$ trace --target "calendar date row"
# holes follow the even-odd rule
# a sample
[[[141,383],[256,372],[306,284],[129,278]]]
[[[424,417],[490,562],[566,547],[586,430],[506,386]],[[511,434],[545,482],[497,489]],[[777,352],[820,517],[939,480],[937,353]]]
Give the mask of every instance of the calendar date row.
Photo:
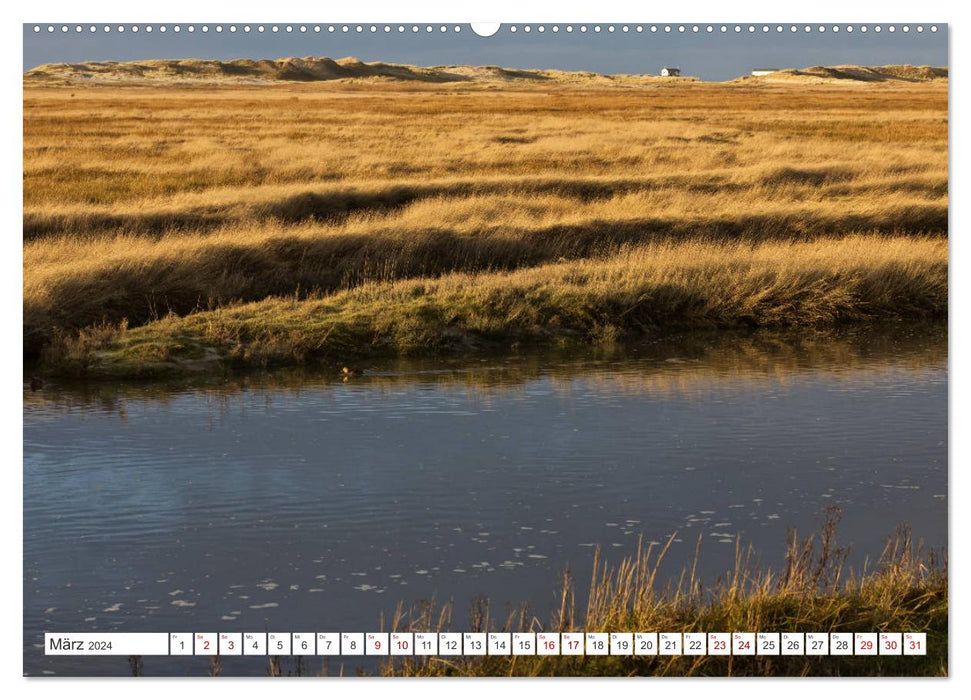
[[[673,656],[679,655],[746,656],[826,655],[834,656],[926,655],[926,633],[804,632],[511,632],[441,632],[299,633],[295,632],[223,633],[115,633],[45,634],[46,655],[102,655],[339,656],[474,656],[478,655]]]

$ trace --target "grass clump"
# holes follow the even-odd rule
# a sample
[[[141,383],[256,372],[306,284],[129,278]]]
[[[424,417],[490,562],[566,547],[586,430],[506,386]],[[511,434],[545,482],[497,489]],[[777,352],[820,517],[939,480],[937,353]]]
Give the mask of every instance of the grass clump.
[[[659,570],[672,540],[662,547],[640,546],[636,554],[611,568],[596,556],[587,605],[577,614],[575,584],[566,573],[558,595],[559,609],[547,625],[529,614],[525,606],[495,626],[489,615],[487,601],[477,601],[465,631],[643,632],[926,632],[927,656],[579,656],[394,657],[384,664],[382,674],[392,676],[865,676],[947,676],[948,642],[948,582],[946,562],[923,550],[913,541],[909,528],[902,525],[886,545],[875,570],[854,574],[846,565],[847,551],[836,544],[834,532],[840,513],[830,510],[819,534],[801,540],[791,531],[784,566],[778,573],[753,566],[751,552],[737,545],[734,568],[708,587],[695,576],[700,541],[693,567],[683,572],[677,584],[661,585]],[[438,611],[425,606],[407,615],[399,609],[391,630],[408,631],[448,631],[453,620],[450,606]]]

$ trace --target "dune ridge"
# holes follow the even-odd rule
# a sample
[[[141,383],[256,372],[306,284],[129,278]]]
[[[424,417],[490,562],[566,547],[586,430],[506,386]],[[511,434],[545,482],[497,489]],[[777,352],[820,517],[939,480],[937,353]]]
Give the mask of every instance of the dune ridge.
[[[572,82],[602,84],[624,84],[663,79],[650,75],[605,75],[587,71],[567,71],[547,69],[518,69],[489,65],[482,66],[452,65],[427,67],[379,62],[365,62],[352,56],[335,60],[328,57],[287,57],[278,59],[237,59],[226,61],[194,59],[159,59],[124,62],[111,61],[45,64],[24,72],[24,80],[28,83],[107,83],[112,84],[136,82],[164,83],[258,83],[284,81],[299,82],[380,80],[432,83],[451,83],[487,82],[498,83],[520,82],[529,83]],[[674,78],[676,82],[694,78]]]
[[[139,83],[160,84],[256,84],[280,82],[305,82],[342,81],[348,82],[485,83],[536,85],[565,83],[595,86],[651,84],[663,82],[701,82],[695,77],[661,77],[650,74],[603,74],[587,71],[506,68],[494,65],[449,65],[425,67],[381,62],[365,62],[355,57],[336,58],[307,56],[272,59],[236,59],[225,61],[209,59],[155,59],[125,62],[103,61],[45,64],[24,72],[25,84],[124,84]],[[783,83],[835,84],[844,83],[915,83],[948,80],[948,68],[902,64],[882,66],[843,65],[780,69],[764,76],[742,76],[734,81],[762,84]]]
[[[926,65],[918,66],[906,64],[875,66],[847,65],[827,66],[820,65],[799,69],[790,68],[778,70],[762,76],[746,76],[741,79],[747,82],[770,83],[800,83],[819,84],[858,83],[919,83],[948,80],[948,71],[947,67],[935,67]]]

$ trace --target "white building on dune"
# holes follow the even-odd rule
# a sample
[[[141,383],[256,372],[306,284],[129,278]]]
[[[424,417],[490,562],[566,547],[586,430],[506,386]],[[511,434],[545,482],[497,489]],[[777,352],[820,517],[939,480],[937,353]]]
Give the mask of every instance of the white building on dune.
[[[775,68],[756,68],[751,71],[751,75],[755,77],[764,76],[779,71]]]
[[[674,67],[663,67],[660,72],[661,77],[675,77],[680,76],[680,68]]]

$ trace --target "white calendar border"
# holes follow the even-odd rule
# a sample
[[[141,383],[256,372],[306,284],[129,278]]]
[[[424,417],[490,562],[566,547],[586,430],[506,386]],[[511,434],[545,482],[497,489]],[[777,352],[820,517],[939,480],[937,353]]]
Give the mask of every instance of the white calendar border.
[[[118,3],[50,0],[42,3],[18,4],[14,11],[4,10],[4,88],[10,105],[20,104],[21,76],[13,67],[22,66],[22,23],[43,17],[66,21],[182,22],[239,21],[436,21],[466,23],[470,21],[538,22],[671,21],[719,22],[742,21],[828,22],[949,21],[958,17],[953,7],[889,0],[863,10],[844,0],[818,0],[812,3],[766,3],[738,0],[730,5],[709,0],[686,3],[649,4],[620,0],[597,0],[584,5],[548,1],[525,3],[520,0],[493,0],[476,4],[428,0],[411,3],[375,0],[368,3],[322,3],[305,0],[257,10],[224,0],[206,3],[172,0],[164,4],[132,3],[121,8]],[[826,687],[810,679],[772,681],[771,689],[760,679],[708,680],[706,688],[720,700],[752,697],[752,692],[786,692],[787,700],[818,699],[818,694],[852,686],[861,691],[860,680],[827,681]],[[22,468],[8,469],[4,516],[6,561],[14,561],[15,572],[0,583],[6,600],[22,601]],[[963,273],[966,245],[959,241],[949,269],[951,310],[950,357],[971,357],[968,315],[971,311],[971,277]],[[19,135],[4,140],[3,194],[7,203],[7,231],[18,231],[22,222],[22,179],[13,166],[22,158],[22,111],[8,108],[4,113],[6,133]],[[23,680],[22,605],[17,605],[16,625],[9,621],[7,634],[1,636],[5,680],[31,685],[19,688],[37,699],[64,698],[72,681],[48,682]],[[385,686],[384,692],[394,692],[396,700],[410,697],[454,699],[458,691],[464,700],[495,699],[496,682],[465,682],[460,689],[454,683],[409,679],[409,683]],[[1,385],[8,400],[2,404],[2,423],[8,449],[8,465],[22,466],[22,407],[11,400],[23,391],[20,371],[5,371]],[[10,234],[3,238],[5,271],[0,299],[6,320],[22,319],[21,241]],[[970,509],[953,506],[967,501],[966,475],[949,468],[949,516],[954,532],[966,532],[971,524]],[[970,372],[952,366],[949,391],[951,425],[969,416]],[[568,684],[566,679],[553,679],[558,696],[566,698],[600,692],[629,692],[611,679],[590,679]],[[951,80],[958,80],[971,66],[963,26],[951,27]],[[184,689],[181,683],[211,682],[207,679],[182,680],[177,685],[142,677],[138,682],[140,700],[160,700]],[[133,686],[108,679],[82,679],[83,692],[103,698],[130,697]],[[867,679],[879,685],[880,700],[902,697],[911,700],[918,691],[916,680]],[[971,464],[968,431],[955,430],[949,437],[952,464]],[[269,686],[225,677],[237,699],[263,698]],[[957,555],[958,544],[965,554],[967,543],[950,537],[950,571],[955,580],[966,581],[967,557]],[[971,155],[958,134],[951,130],[951,183]],[[352,679],[326,687],[329,696],[347,697],[361,693],[358,683],[386,682]],[[949,121],[968,112],[968,91],[956,92],[953,81]],[[6,367],[22,368],[22,347],[12,343],[0,345]],[[288,684],[288,697],[318,697],[321,689],[316,683]],[[968,630],[966,606],[959,602],[951,611],[950,629]],[[501,692],[537,691],[536,681],[504,679]],[[959,633],[950,635],[950,660],[962,658],[968,647]],[[951,202],[952,231],[962,231],[963,205]],[[961,682],[936,683],[935,696],[956,695]],[[949,672],[954,679],[962,672],[949,662]]]

